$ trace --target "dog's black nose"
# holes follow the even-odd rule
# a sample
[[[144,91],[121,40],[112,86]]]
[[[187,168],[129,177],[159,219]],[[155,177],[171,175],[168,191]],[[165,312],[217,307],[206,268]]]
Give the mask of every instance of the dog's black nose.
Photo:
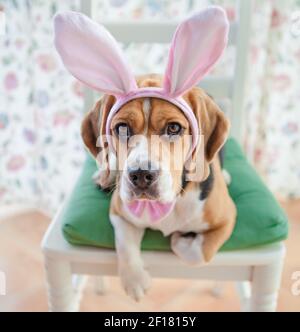
[[[134,170],[129,170],[128,174],[131,182],[134,186],[140,189],[146,189],[150,187],[150,185],[154,183],[157,179],[159,174],[159,170],[143,170],[139,168]]]

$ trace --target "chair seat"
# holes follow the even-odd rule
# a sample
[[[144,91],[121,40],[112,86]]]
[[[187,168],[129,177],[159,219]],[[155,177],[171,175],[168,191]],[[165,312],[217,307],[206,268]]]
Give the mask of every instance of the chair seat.
[[[225,145],[224,167],[230,174],[232,179],[229,189],[230,194],[236,205],[238,213],[236,225],[231,237],[222,247],[220,251],[244,249],[263,245],[284,240],[288,233],[288,225],[286,216],[272,195],[246,159],[239,145],[234,139],[230,138]],[[64,238],[72,245],[93,246],[104,248],[114,248],[114,232],[108,216],[111,195],[103,192],[93,183],[92,176],[97,169],[96,164],[92,157],[88,156],[81,173],[68,202],[62,214],[62,226]],[[170,250],[169,237],[164,237],[160,231],[147,230],[142,243],[142,250],[159,250],[166,251]]]

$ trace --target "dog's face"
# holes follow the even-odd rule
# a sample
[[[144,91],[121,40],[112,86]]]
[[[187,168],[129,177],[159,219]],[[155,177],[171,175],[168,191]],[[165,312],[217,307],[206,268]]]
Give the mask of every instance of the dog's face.
[[[117,181],[121,199],[127,203],[136,199],[147,199],[158,200],[162,202],[171,202],[182,189],[182,183],[186,165],[186,159],[191,147],[190,125],[182,111],[174,105],[166,101],[155,98],[140,98],[129,102],[121,108],[111,121],[111,130],[115,151],[101,157],[99,161],[101,171],[99,182],[102,187],[112,186],[112,182]],[[203,154],[200,159],[204,166],[201,181],[209,175],[209,164],[226,139],[228,131],[228,122],[217,106],[202,90],[196,88],[187,93],[184,97],[195,113],[202,136],[201,142],[204,146]],[[104,135],[107,116],[114,103],[114,97],[108,96],[98,103],[94,110],[87,115],[82,126],[82,134],[85,144],[96,158],[99,150],[96,146],[97,135]],[[105,145],[100,141],[100,150]],[[146,86],[144,80],[142,86]]]
[[[173,200],[181,188],[181,180],[184,160],[189,150],[189,145],[184,143],[184,137],[189,134],[189,123],[181,111],[175,106],[166,101],[155,98],[141,98],[130,102],[121,108],[114,118],[111,124],[111,130],[113,137],[117,152],[117,160],[122,169],[120,173],[120,195],[122,200],[127,202],[137,199],[153,199],[165,202],[169,202]]]

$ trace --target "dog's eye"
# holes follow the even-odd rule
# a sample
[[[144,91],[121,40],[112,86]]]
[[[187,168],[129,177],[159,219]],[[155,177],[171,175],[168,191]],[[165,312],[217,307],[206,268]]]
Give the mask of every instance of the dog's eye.
[[[166,134],[169,136],[179,135],[182,131],[182,127],[179,123],[173,122],[174,123],[169,123],[167,126],[166,130]]]
[[[128,138],[130,135],[130,130],[129,126],[125,123],[120,123],[115,126],[115,131],[116,135],[120,137],[121,138]]]

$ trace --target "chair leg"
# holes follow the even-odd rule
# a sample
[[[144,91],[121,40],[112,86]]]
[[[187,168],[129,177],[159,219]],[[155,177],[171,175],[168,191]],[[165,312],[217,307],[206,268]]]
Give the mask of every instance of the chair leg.
[[[45,256],[45,266],[47,279],[48,289],[48,294],[49,310],[53,312],[65,312],[78,311],[79,304],[74,295],[74,291],[72,283],[72,279],[71,266],[69,262],[61,260],[56,260],[52,258]]]
[[[109,284],[107,277],[101,276],[96,276],[95,279],[95,291],[97,295],[105,295],[107,291]]]
[[[86,275],[79,275],[75,274],[73,275],[72,276],[72,282],[73,288],[75,292],[75,293],[80,292],[82,292],[87,282],[88,278],[88,276]]]
[[[279,257],[278,261],[273,263],[269,265],[257,266],[254,267],[252,282],[252,294],[250,302],[250,311],[261,312],[271,312],[276,311],[278,294],[279,289],[280,285],[283,263],[283,259]]]
[[[224,290],[224,282],[218,281],[216,281],[211,291],[211,294],[216,298],[222,298]]]
[[[251,296],[251,287],[249,282],[247,281],[236,282],[236,289],[238,293],[240,299],[241,309],[242,312],[248,312],[250,308],[249,308]]]
[[[73,300],[77,307],[76,307],[77,309],[73,308],[75,309],[72,311],[77,311],[79,310],[79,306],[82,298],[84,289],[86,284],[88,280],[88,276],[86,275],[72,275],[72,282],[74,293],[74,298]]]

